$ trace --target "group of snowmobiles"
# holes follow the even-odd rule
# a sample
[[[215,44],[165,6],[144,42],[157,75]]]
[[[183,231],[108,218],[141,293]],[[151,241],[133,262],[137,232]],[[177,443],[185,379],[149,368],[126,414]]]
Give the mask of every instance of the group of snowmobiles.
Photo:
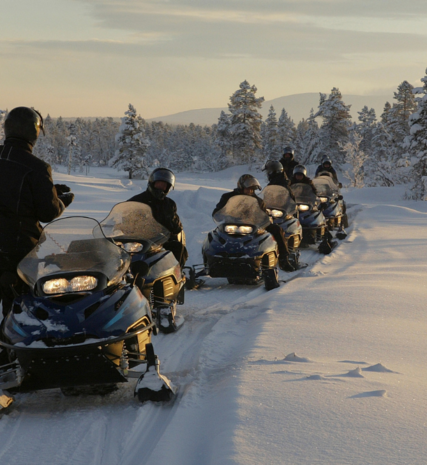
[[[346,222],[344,203],[338,187],[326,172],[315,179],[318,196],[305,184],[292,185],[295,201],[283,186],[267,186],[261,194],[268,211],[263,211],[255,198],[247,195],[236,195],[212,217],[218,226],[207,235],[202,247],[203,264],[182,269],[174,254],[163,247],[171,233],[154,218],[149,205],[130,201],[117,204],[102,222],[86,217],[75,216],[56,220],[46,226],[37,245],[18,265],[18,274],[28,287],[28,293],[16,297],[12,309],[0,324],[0,350],[7,355],[6,363],[0,363],[0,409],[10,402],[12,393],[58,388],[66,395],[77,395],[81,393],[109,393],[119,384],[136,377],[135,395],[141,401],[167,401],[174,396],[176,389],[168,379],[160,374],[159,363],[151,342],[152,334],[176,332],[184,320],[176,313],[176,306],[184,303],[184,289],[198,287],[202,276],[227,278],[230,284],[253,284],[264,282],[267,291],[278,286],[278,245],[266,228],[274,222],[284,230],[293,266],[299,268],[300,248],[318,243],[321,254],[331,250],[330,231],[336,229],[338,238],[344,238]]]

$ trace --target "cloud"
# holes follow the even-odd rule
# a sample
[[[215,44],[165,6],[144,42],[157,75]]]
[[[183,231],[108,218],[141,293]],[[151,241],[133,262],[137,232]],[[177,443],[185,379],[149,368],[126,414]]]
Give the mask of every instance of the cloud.
[[[413,0],[409,3],[398,0],[312,0],[308,1],[300,0],[214,0],[156,0],[119,0],[115,1],[95,0],[73,0],[93,6],[93,16],[107,23],[121,17],[131,15],[159,15],[167,17],[180,17],[185,16],[203,19],[228,16],[235,17],[261,17],[287,15],[334,17],[366,17],[391,18],[414,17],[425,17],[427,13],[424,0]]]
[[[88,54],[136,57],[192,57],[208,59],[233,59],[240,57],[260,59],[299,61],[343,61],[354,55],[361,56],[405,52],[424,52],[427,47],[427,36],[416,34],[400,34],[330,30],[309,25],[298,25],[290,23],[285,28],[277,24],[270,25],[264,24],[259,25],[255,34],[251,25],[243,23],[233,24],[228,23],[195,25],[189,22],[179,31],[157,32],[155,28],[134,35],[126,41],[100,40],[75,40],[71,41],[51,40],[0,40],[2,54],[21,56],[39,55],[48,51],[66,57],[72,54]]]

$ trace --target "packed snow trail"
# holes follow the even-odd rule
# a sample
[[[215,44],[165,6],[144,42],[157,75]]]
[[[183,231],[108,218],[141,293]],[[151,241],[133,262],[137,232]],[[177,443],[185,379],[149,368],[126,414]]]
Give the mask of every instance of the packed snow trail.
[[[312,263],[307,269],[289,274],[280,272],[280,278],[289,282],[267,293],[262,286],[231,286],[223,279],[208,279],[200,290],[186,293],[186,303],[177,309],[185,318],[185,324],[176,334],[153,337],[154,347],[161,360],[161,371],[180,387],[177,398],[168,405],[140,404],[133,396],[133,383],[121,385],[118,391],[107,396],[64,397],[59,390],[17,395],[14,408],[0,419],[0,464],[5,465],[22,465],[26,463],[96,465],[169,463],[173,465],[228,464],[384,464],[425,464],[426,395],[425,354],[427,349],[425,309],[427,266],[427,249],[426,245],[427,207],[426,203],[402,202],[399,189],[366,189],[343,193],[348,203],[364,205],[351,207],[349,235],[328,257],[304,249],[302,260]],[[233,187],[235,173],[231,170],[204,180],[202,189],[196,176],[183,179],[186,189],[173,192],[187,235],[191,263],[200,263],[200,248],[206,233],[214,227],[210,214],[221,193]],[[103,219],[113,204],[131,197],[139,187],[135,184],[125,184],[122,192],[91,187],[87,178],[73,180],[62,174],[57,181],[70,184],[77,195],[69,214],[84,213],[90,205],[90,216]]]

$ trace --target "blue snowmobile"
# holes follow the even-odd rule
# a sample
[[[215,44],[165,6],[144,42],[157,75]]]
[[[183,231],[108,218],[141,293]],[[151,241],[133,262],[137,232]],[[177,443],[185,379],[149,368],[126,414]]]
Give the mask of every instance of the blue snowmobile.
[[[189,288],[197,286],[199,277],[204,276],[227,278],[229,284],[256,284],[264,281],[265,289],[270,290],[279,286],[277,269],[278,255],[278,246],[272,235],[264,229],[270,224],[269,215],[260,208],[256,198],[246,195],[236,195],[228,200],[225,206],[214,214],[213,219],[218,226],[207,235],[202,247],[203,265],[195,265],[190,269]]]
[[[299,260],[300,254],[299,247],[303,236],[301,223],[298,218],[298,211],[296,202],[292,199],[288,190],[282,186],[278,185],[269,185],[264,188],[261,195],[266,205],[268,212],[274,223],[279,225],[284,231],[289,253],[289,260],[297,270],[299,264]]]
[[[290,186],[296,199],[299,218],[303,232],[301,247],[308,247],[313,244],[319,244],[318,249],[320,253],[327,254],[331,252],[333,245],[331,242],[331,236],[328,230],[325,216],[323,214],[320,207],[321,203],[320,200],[314,192],[309,184],[303,183],[296,183]]]
[[[344,228],[348,227],[348,222],[345,204],[343,197],[340,193],[339,185],[334,181],[331,174],[327,171],[321,171],[313,180],[313,184],[315,185],[321,204],[322,212],[326,219],[328,224],[329,230],[337,229],[336,237],[339,239],[344,239],[347,235]]]
[[[39,243],[18,265],[18,274],[28,286],[28,293],[15,299],[11,311],[2,322],[0,329],[0,348],[7,353],[10,362],[0,366],[0,390],[11,389],[16,392],[24,392],[55,388],[60,388],[65,395],[73,395],[81,392],[106,393],[116,388],[116,384],[126,382],[131,378],[138,378],[134,393],[142,401],[151,400],[158,401],[169,400],[176,391],[169,380],[159,374],[159,362],[151,343],[151,335],[157,331],[148,301],[136,286],[125,280],[131,261],[129,254],[104,236],[101,226],[96,220],[85,217],[70,217],[53,221],[44,228]]]
[[[177,330],[184,322],[183,318],[177,315],[176,306],[184,303],[185,277],[177,260],[172,252],[164,249],[163,244],[170,238],[170,232],[154,219],[150,206],[139,202],[127,201],[115,205],[107,217],[101,223],[105,235],[130,254],[131,258],[130,270],[138,287],[151,304],[153,317],[162,332],[169,333]],[[182,231],[180,240],[185,241],[185,236]]]

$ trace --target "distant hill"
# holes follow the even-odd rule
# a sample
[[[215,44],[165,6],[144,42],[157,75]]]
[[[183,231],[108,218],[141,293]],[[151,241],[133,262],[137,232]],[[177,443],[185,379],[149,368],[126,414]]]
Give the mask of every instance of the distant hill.
[[[319,103],[319,93],[302,93],[281,97],[264,102],[260,112],[264,119],[267,117],[269,109],[272,104],[275,109],[277,117],[279,119],[283,107],[296,124],[304,118],[308,119],[312,107],[316,113]],[[178,124],[187,125],[191,123],[202,125],[211,125],[217,123],[219,117],[222,110],[228,112],[228,107],[221,108],[208,108],[181,112],[170,115],[147,119],[147,121],[160,121],[174,125]],[[365,105],[369,108],[374,108],[378,119],[382,113],[386,102],[393,103],[393,95],[371,95],[363,96],[357,95],[343,95],[343,100],[346,105],[351,105],[351,113],[353,120],[357,121],[358,113]]]

